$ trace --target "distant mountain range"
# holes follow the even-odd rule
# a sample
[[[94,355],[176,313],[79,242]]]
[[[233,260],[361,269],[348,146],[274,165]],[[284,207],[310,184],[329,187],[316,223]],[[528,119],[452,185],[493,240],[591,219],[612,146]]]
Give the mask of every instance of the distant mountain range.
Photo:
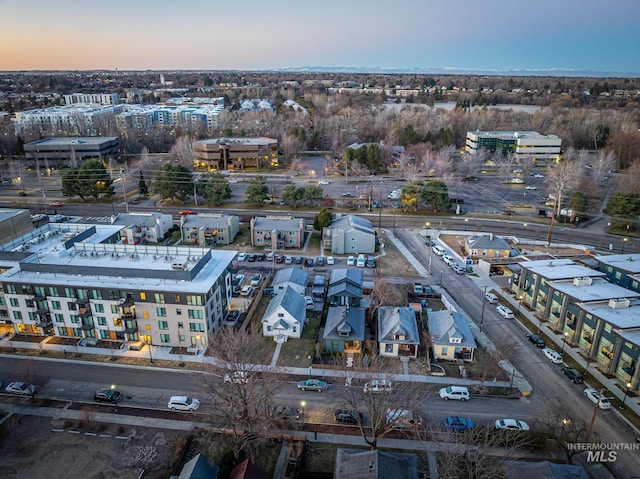
[[[367,67],[345,66],[303,66],[299,67],[289,67],[277,68],[271,71],[280,72],[348,73],[356,73],[369,74],[373,73],[388,74],[432,74],[469,75],[514,76],[537,76],[570,77],[634,78],[639,77],[640,73],[624,72],[614,72],[590,70],[562,69],[558,68],[538,69],[510,69],[506,70],[492,69],[470,69],[451,67],[437,67],[433,68],[417,67]]]

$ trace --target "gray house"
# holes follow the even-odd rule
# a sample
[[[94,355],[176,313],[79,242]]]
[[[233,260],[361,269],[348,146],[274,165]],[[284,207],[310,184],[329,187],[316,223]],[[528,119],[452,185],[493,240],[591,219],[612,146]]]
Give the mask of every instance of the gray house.
[[[239,217],[220,213],[200,213],[196,215],[186,215],[181,217],[180,224],[182,242],[200,246],[214,246],[217,244],[228,245],[232,243],[239,231]]]
[[[362,350],[362,342],[364,341],[365,329],[365,318],[364,309],[360,308],[345,306],[340,306],[336,307],[329,307],[323,337],[326,352],[343,353],[360,353]]]
[[[394,357],[405,356],[415,358],[417,357],[420,341],[417,324],[415,311],[412,307],[382,306],[378,308],[378,332],[379,354],[382,356]]]
[[[435,359],[449,360],[453,361],[460,359],[470,362],[473,361],[474,350],[477,346],[473,335],[470,329],[465,315],[458,312],[446,310],[428,312],[428,325],[431,338],[431,343]]]
[[[276,294],[279,292],[284,290],[288,286],[295,290],[298,294],[303,295],[305,294],[307,284],[310,276],[309,272],[297,267],[291,267],[283,269],[277,271],[272,282],[272,286]]]
[[[331,225],[323,229],[322,239],[324,243],[324,249],[328,249],[334,254],[375,253],[376,235],[372,224],[370,221],[351,215],[344,216],[337,214]]]
[[[360,307],[363,295],[363,270],[342,268],[332,270],[329,282],[328,291],[327,295],[329,299],[329,304],[333,306],[342,305],[347,305],[355,307]]]
[[[336,453],[334,476],[335,479],[385,479],[389,478],[398,479],[418,479],[418,467],[417,456],[414,454],[391,452],[379,450],[359,450],[339,448]]]
[[[304,298],[288,285],[284,290],[279,292],[270,302],[265,312],[262,320],[264,336],[273,337],[276,342],[285,342],[290,338],[300,338],[301,332],[306,320],[306,306]]]
[[[465,247],[469,256],[476,257],[497,257],[508,258],[512,249],[510,245],[502,238],[491,233],[492,234],[480,235],[473,235],[465,238]]]

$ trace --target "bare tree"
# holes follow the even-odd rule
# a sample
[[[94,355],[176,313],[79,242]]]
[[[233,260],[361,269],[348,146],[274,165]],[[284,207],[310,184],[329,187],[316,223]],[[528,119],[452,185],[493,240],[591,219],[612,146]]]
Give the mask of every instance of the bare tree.
[[[457,173],[465,178],[475,175],[481,170],[489,156],[488,150],[482,148],[472,152],[467,151],[463,154],[461,159],[457,164]]]
[[[290,134],[285,134],[282,138],[281,147],[284,154],[284,159],[286,164],[289,164],[293,162],[294,158],[298,158],[299,154],[304,147],[304,142],[298,136]]]
[[[188,134],[179,137],[171,148],[170,153],[174,155],[179,164],[188,168],[193,167],[194,153],[194,146],[196,139],[192,134]]]
[[[618,161],[616,155],[612,150],[601,149],[596,152],[595,159],[596,160],[591,163],[593,180],[596,185],[602,185],[606,175],[613,169],[616,167]]]
[[[232,327],[223,327],[210,339],[211,349],[216,353],[216,361],[208,365],[206,378],[202,383],[203,392],[207,395],[213,406],[213,420],[224,425],[232,425],[235,452],[239,452],[248,442],[262,436],[268,436],[269,426],[269,408],[278,389],[279,373],[262,365],[270,363],[271,354],[259,331],[238,330]]]
[[[378,309],[381,306],[405,306],[407,301],[406,294],[400,289],[389,283],[384,277],[380,276],[375,279],[374,283],[374,287],[371,293],[371,305],[369,309],[370,320],[374,319]]]
[[[549,437],[554,438],[558,444],[564,451],[568,462],[572,463],[575,456],[581,450],[569,449],[568,443],[576,443],[599,442],[598,433],[591,430],[588,423],[584,420],[576,416],[575,413],[569,410],[560,411],[554,410],[547,416],[539,420],[537,426],[543,432]]]

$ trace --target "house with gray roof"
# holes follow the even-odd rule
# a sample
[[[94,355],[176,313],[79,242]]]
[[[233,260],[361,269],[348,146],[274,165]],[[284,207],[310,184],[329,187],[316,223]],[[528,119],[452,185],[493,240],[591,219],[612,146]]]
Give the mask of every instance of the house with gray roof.
[[[289,267],[277,271],[272,282],[272,286],[275,294],[286,289],[288,287],[290,287],[300,295],[304,295],[306,290],[310,275],[309,272],[298,267]]]
[[[434,357],[435,359],[448,360],[454,361],[460,359],[472,363],[475,350],[477,346],[473,334],[472,334],[465,315],[456,311],[440,310],[440,311],[428,311],[428,325]]]
[[[508,258],[512,250],[511,246],[503,238],[490,233],[491,234],[476,235],[472,235],[465,238],[465,247],[469,256],[480,258],[485,257],[494,257]]]
[[[379,354],[382,356],[394,357],[403,356],[417,358],[420,341],[415,312],[412,307],[386,306],[380,306],[378,310],[377,332],[378,336]]]
[[[268,215],[265,217],[256,217],[251,219],[250,224],[252,245],[272,250],[282,250],[292,248],[296,249],[302,247],[304,236],[305,222],[304,218],[295,218],[289,215]]]
[[[329,226],[323,229],[322,237],[324,245],[324,249],[330,250],[332,254],[347,254],[374,253],[376,244],[376,234],[371,222],[358,216],[337,214]]]
[[[371,450],[337,448],[334,475],[334,479],[385,479],[389,478],[400,479],[418,479],[418,464],[416,454],[390,452],[377,449]]]
[[[119,213],[111,217],[111,224],[123,226],[120,232],[121,241],[126,244],[135,244],[156,243],[160,242],[173,226],[173,217],[169,214],[164,214],[157,212],[134,212],[130,213]]]
[[[363,295],[363,274],[362,270],[351,268],[337,268],[331,271],[327,295],[331,306],[344,305],[348,305],[354,307],[360,307]]]
[[[276,342],[285,342],[290,338],[300,338],[302,330],[306,321],[306,306],[304,298],[292,288],[288,286],[283,290],[279,292],[270,302],[265,312],[262,320],[263,328],[263,335],[269,337],[273,337]]]
[[[345,306],[329,307],[324,330],[323,337],[326,352],[339,353],[360,353],[362,350],[362,345],[365,335],[365,314],[364,309],[360,308]]]
[[[532,461],[503,461],[501,467],[505,479],[588,479],[591,477],[581,465],[561,464],[545,461],[534,462]]]
[[[182,216],[180,220],[180,226],[182,243],[184,243],[202,246],[228,245],[232,243],[239,231],[239,217],[234,215],[228,215],[221,213],[199,213],[195,215],[191,214]]]
[[[201,454],[197,454],[196,456],[184,464],[179,476],[171,476],[171,479],[217,479],[220,470],[218,466],[209,462],[205,456]]]

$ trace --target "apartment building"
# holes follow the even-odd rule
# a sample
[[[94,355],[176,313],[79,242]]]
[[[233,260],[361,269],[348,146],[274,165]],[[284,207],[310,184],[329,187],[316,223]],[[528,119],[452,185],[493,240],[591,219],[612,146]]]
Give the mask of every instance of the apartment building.
[[[195,161],[194,165],[197,170],[215,171],[224,170],[234,170],[257,169],[278,166],[278,142],[274,139],[263,137],[257,138],[227,138],[202,140],[195,143],[194,147]]]
[[[231,244],[234,240],[239,231],[239,216],[229,215],[221,213],[199,213],[197,214],[183,215],[180,221],[180,225],[182,242],[199,246],[215,246],[216,244],[227,245]]]
[[[119,343],[139,340],[159,346],[188,347],[194,350],[205,350],[209,336],[217,331],[231,300],[231,265],[236,251],[213,251],[208,248],[132,245],[119,243],[121,227],[116,225],[86,225],[65,223],[46,225],[2,246],[0,282],[3,293],[0,309],[12,321],[16,334],[41,336],[56,336],[75,339],[92,338]]]
[[[154,105],[127,105],[124,111],[116,115],[116,125],[119,131],[136,130],[143,130],[157,126],[168,128],[184,127],[196,131],[212,129],[217,126],[219,116],[224,110],[224,104],[213,103],[211,104],[176,104]]]
[[[324,249],[328,249],[334,254],[371,253],[375,252],[377,238],[372,223],[368,220],[352,215],[343,215],[337,214],[335,219],[333,219],[329,227],[323,228],[322,237]]]
[[[119,95],[116,93],[74,93],[72,94],[64,95],[65,105],[69,106],[80,105],[115,105],[119,103]]]
[[[295,218],[289,215],[268,215],[265,217],[255,217],[250,220],[251,240],[253,246],[262,246],[273,251],[294,248],[299,248],[303,245],[304,236],[305,222],[304,218]]]
[[[484,149],[498,154],[505,155],[510,152],[514,153],[519,161],[550,161],[557,162],[560,158],[562,139],[555,135],[545,135],[532,131],[468,131],[466,141],[466,152],[474,152],[480,149]]]
[[[173,217],[169,214],[164,214],[157,212],[134,212],[130,213],[119,213],[111,218],[111,224],[121,226],[120,234],[121,240],[124,244],[137,245],[135,244],[157,243],[163,240],[165,236],[173,226]]]
[[[91,105],[87,106],[74,106],[54,107],[16,112],[15,117],[11,119],[16,135],[22,136],[30,134],[42,134],[85,135],[92,136],[97,135],[96,124],[107,124],[119,113],[123,111],[124,105]]]

